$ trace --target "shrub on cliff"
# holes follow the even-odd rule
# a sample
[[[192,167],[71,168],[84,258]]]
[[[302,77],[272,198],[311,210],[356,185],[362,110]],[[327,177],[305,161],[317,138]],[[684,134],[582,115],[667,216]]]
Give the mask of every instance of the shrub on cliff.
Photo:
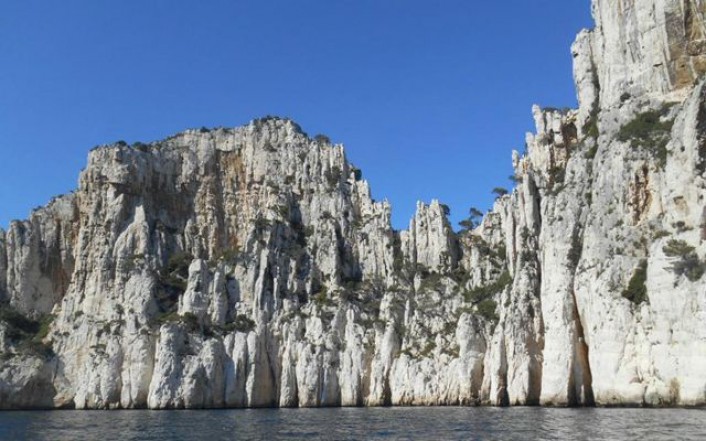
[[[336,166],[332,167],[332,168],[325,171],[324,175],[329,186],[333,188],[337,187],[341,179],[342,173],[341,169]]]
[[[226,333],[235,331],[237,332],[248,333],[255,328],[255,322],[245,315],[239,313],[231,323],[227,323],[223,328]]]
[[[178,252],[169,257],[167,264],[166,272],[172,274],[177,274],[182,277],[188,277],[188,269],[190,264],[193,259],[192,255],[186,252]]]
[[[183,252],[178,252],[169,257],[167,264],[160,273],[160,281],[163,286],[170,289],[183,292],[186,288],[186,280],[188,277],[188,269],[193,257],[189,253]]]
[[[655,135],[662,134],[666,132],[670,132],[674,122],[669,120],[662,121],[663,112],[656,110],[651,110],[639,114],[631,121],[622,127],[618,133],[618,139],[623,142],[630,141],[632,146],[635,147],[641,142],[649,142],[653,140]]]
[[[509,175],[508,179],[514,184],[518,184],[522,182],[523,179],[522,176],[515,174],[511,174],[513,175]]]
[[[444,287],[443,281],[444,277],[440,274],[436,272],[432,271],[421,271],[420,274],[421,280],[419,288],[419,291],[435,291],[439,292],[443,291]]]
[[[490,299],[486,299],[482,301],[477,305],[478,314],[485,318],[487,320],[491,322],[496,322],[499,318],[497,314],[496,315],[497,304],[494,300]]]
[[[470,231],[475,229],[479,225],[483,218],[483,212],[478,209],[472,206],[469,210],[469,217],[459,222],[459,224],[462,228],[462,231]]]
[[[647,274],[647,260],[642,260],[634,272],[625,290],[623,291],[622,296],[637,305],[649,301],[647,294],[646,280]]]
[[[476,307],[476,313],[490,322],[495,322],[499,319],[496,313],[497,304],[492,298],[494,295],[503,291],[512,284],[513,279],[508,271],[504,271],[494,282],[471,289],[464,293],[464,301],[470,303]]]
[[[214,265],[219,262],[224,262],[231,265],[235,264],[241,256],[241,252],[240,247],[236,245],[232,247],[222,249],[214,255],[209,263],[210,264]]]
[[[686,276],[691,282],[700,280],[706,270],[706,264],[700,260],[693,246],[688,245],[685,241],[681,240],[672,239],[662,248],[665,255],[673,260],[673,264],[669,269],[674,272],[677,276]]]
[[[20,352],[25,354],[48,358],[53,355],[51,345],[43,342],[49,332],[54,316],[50,314],[46,314],[37,320],[27,317],[8,304],[0,304],[0,321],[6,324],[5,334],[11,344],[15,345],[16,349]]]
[[[666,147],[668,143],[673,124],[673,120],[662,120],[667,108],[660,110],[652,110],[638,114],[633,120],[621,127],[618,133],[618,140],[622,142],[629,142],[633,149],[643,148],[648,152],[656,159],[659,166],[665,167],[668,152]]]
[[[331,306],[333,303],[328,296],[328,289],[326,285],[321,285],[316,293],[312,293],[311,299],[316,305],[320,307]]]
[[[600,133],[598,125],[599,119],[599,115],[600,109],[595,103],[588,119],[586,120],[582,129],[583,133],[588,137],[596,139],[598,138]]]
[[[185,312],[183,315],[175,311],[173,312],[167,312],[159,314],[152,319],[151,324],[155,326],[159,326],[170,323],[183,325],[188,331],[193,333],[201,331],[202,327],[197,316],[190,312]]]
[[[511,285],[513,281],[512,277],[508,271],[504,271],[498,278],[497,280],[488,284],[479,286],[469,290],[464,293],[464,299],[465,301],[476,305],[498,293],[504,291],[507,286]]]
[[[497,198],[495,199],[500,198],[508,194],[508,190],[502,187],[497,187],[493,189],[492,192],[496,197]]]
[[[193,257],[189,253],[183,252],[177,252],[170,256],[166,265],[157,274],[159,282],[158,288],[154,294],[154,299],[159,309],[160,313],[165,314],[176,312],[179,297],[183,294],[187,287],[188,269]]]
[[[331,141],[329,137],[325,135],[321,134],[317,134],[314,138],[315,142],[321,145],[330,145]]]

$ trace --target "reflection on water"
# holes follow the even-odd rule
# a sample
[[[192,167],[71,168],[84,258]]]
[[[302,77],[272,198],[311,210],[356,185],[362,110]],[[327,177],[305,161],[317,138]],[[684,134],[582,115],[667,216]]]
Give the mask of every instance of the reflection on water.
[[[677,409],[601,409],[493,408],[352,408],[348,409],[287,409],[176,411],[64,411],[0,412],[0,439],[75,440],[157,440],[165,439],[182,440],[207,439],[212,441],[231,439],[256,440],[291,439],[351,440],[366,439],[395,440],[419,439],[424,440],[486,439],[509,440],[555,439],[568,440],[673,440],[706,440],[706,411]]]

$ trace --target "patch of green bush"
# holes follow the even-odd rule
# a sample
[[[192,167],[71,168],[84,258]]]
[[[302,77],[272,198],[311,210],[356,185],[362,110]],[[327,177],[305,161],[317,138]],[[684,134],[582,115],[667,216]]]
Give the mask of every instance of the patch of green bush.
[[[323,134],[317,134],[314,138],[314,139],[318,144],[325,145],[330,145],[331,141],[329,137]]]
[[[509,192],[506,188],[500,187],[495,187],[492,191],[492,195],[493,193],[496,197],[496,199],[498,199],[508,194]]]
[[[328,294],[328,289],[325,285],[321,285],[318,292],[313,295],[311,299],[315,304],[321,307],[332,305],[333,302],[329,299]]]
[[[566,171],[564,167],[558,166],[552,166],[548,171],[548,176],[549,180],[548,185],[548,194],[555,195],[559,193],[563,190],[566,176]]]
[[[325,171],[325,177],[329,186],[335,188],[339,183],[341,179],[342,173],[341,169],[335,166]]]
[[[270,221],[260,215],[258,215],[255,220],[254,224],[255,228],[255,231],[257,235],[261,235],[269,229],[272,225]]]
[[[287,222],[290,218],[290,209],[289,205],[283,205],[278,205],[274,207],[275,212],[283,219]]]
[[[653,240],[658,240],[662,238],[670,236],[670,234],[668,231],[664,230],[657,230],[659,231],[655,231],[653,235]]]
[[[513,282],[512,277],[508,271],[504,271],[498,278],[497,280],[489,284],[480,286],[469,290],[464,293],[464,299],[467,303],[471,303],[477,305],[490,298],[494,295],[502,291]]]
[[[645,284],[647,276],[647,260],[642,260],[634,272],[628,284],[628,285],[622,293],[622,296],[637,305],[638,305],[644,302],[649,302],[646,284]]]
[[[552,185],[554,186],[563,184],[565,181],[565,177],[566,171],[564,167],[558,166],[552,166],[548,171],[549,177]]]
[[[673,120],[663,120],[665,109],[661,110],[651,110],[638,114],[633,120],[621,127],[618,133],[618,140],[622,142],[630,142],[631,148],[636,149],[641,148],[647,151],[656,159],[659,166],[663,168],[666,163],[668,153],[667,146],[673,125]]]
[[[151,322],[155,325],[160,326],[164,324],[181,324],[185,326],[189,332],[196,332],[202,330],[197,316],[191,312],[187,312],[181,315],[177,311],[162,313],[156,316]]]
[[[213,263],[221,261],[232,265],[236,263],[239,258],[241,254],[239,247],[236,246],[232,247],[223,249],[219,252],[213,257]]]
[[[594,104],[588,119],[586,120],[582,129],[583,133],[588,137],[596,139],[599,137],[599,128],[598,126],[600,109],[597,103]]]
[[[180,315],[175,310],[170,312],[164,312],[157,315],[152,319],[152,323],[156,325],[160,325],[168,323],[176,323],[180,322]]]
[[[468,218],[463,220],[458,223],[462,227],[462,231],[469,231],[473,230],[481,224],[484,215],[482,211],[472,206],[469,210],[469,214]]]
[[[584,158],[590,160],[594,159],[597,153],[598,149],[598,144],[596,143],[588,149],[584,156]]]
[[[176,274],[182,277],[188,277],[188,269],[193,259],[193,257],[190,253],[186,252],[179,252],[172,254],[168,260],[166,268],[166,272],[172,274]]]
[[[684,276],[692,282],[700,279],[706,271],[706,264],[700,260],[693,246],[688,245],[685,241],[681,240],[672,239],[663,247],[663,251],[666,256],[673,259],[673,263],[670,269],[678,276]]]
[[[436,342],[432,340],[428,340],[430,341],[427,341],[424,347],[419,352],[419,357],[424,358],[429,357],[432,353],[436,347]]]
[[[21,338],[26,334],[35,334],[38,330],[38,323],[35,321],[28,318],[6,303],[0,306],[0,321],[6,323],[9,328],[7,334],[11,341],[19,340]]]
[[[567,257],[567,261],[569,268],[573,269],[577,268],[582,255],[583,246],[581,234],[579,228],[575,228],[572,234],[572,239],[570,248]]]
[[[141,152],[145,153],[149,151],[149,147],[147,144],[137,141],[138,142],[134,142],[131,146],[132,148]]]
[[[238,314],[233,321],[224,325],[223,329],[225,333],[235,332],[248,333],[255,329],[256,325],[254,321],[247,316],[242,314]]]
[[[439,273],[431,271],[424,271],[420,273],[421,281],[419,291],[439,291],[443,289],[442,281],[443,277]]]
[[[525,249],[520,253],[519,257],[519,261],[522,263],[530,263],[534,261],[535,259],[535,255],[532,251]]]
[[[185,312],[181,317],[181,321],[190,331],[194,332],[199,330],[200,326],[199,319],[195,314],[190,312]]]
[[[160,282],[162,287],[173,290],[178,291],[182,293],[186,290],[187,284],[186,280],[178,275],[172,274],[167,274],[160,277]]]
[[[657,133],[671,132],[673,121],[662,121],[662,112],[655,110],[651,110],[639,114],[631,121],[622,127],[618,133],[618,139],[623,142],[630,141],[632,146],[637,146],[638,143],[652,140],[656,132]]]
[[[51,345],[43,342],[49,333],[54,316],[50,314],[46,314],[35,320],[26,316],[8,304],[0,304],[0,322],[6,323],[6,337],[17,349],[21,353],[47,358],[53,356]]]
[[[477,305],[478,314],[485,318],[487,320],[491,322],[496,322],[499,318],[496,313],[497,303],[493,300],[488,298],[483,300],[479,303]]]
[[[160,313],[164,315],[174,313],[177,307],[179,297],[183,294],[187,287],[188,269],[194,256],[186,252],[176,252],[170,256],[166,265],[157,273],[159,284],[154,293],[154,299],[159,309]]]

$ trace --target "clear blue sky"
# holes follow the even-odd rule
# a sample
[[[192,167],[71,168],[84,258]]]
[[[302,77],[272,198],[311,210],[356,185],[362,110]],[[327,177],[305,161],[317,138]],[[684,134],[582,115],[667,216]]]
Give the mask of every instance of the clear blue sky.
[[[392,201],[395,227],[406,227],[417,200],[439,199],[451,206],[454,223],[463,217],[472,205],[486,210],[492,203],[491,189],[497,185],[510,187],[511,149],[523,150],[525,132],[532,130],[531,105],[576,106],[571,67],[570,45],[579,29],[591,26],[589,0],[534,0],[486,1],[456,0],[211,0],[205,1],[149,0],[1,0],[0,15],[0,228],[13,219],[27,217],[32,207],[44,204],[54,195],[74,189],[90,147],[122,139],[129,142],[157,140],[187,128],[243,125],[253,118],[269,114],[292,117],[311,135],[323,133],[346,145],[349,159],[362,169],[375,198]]]

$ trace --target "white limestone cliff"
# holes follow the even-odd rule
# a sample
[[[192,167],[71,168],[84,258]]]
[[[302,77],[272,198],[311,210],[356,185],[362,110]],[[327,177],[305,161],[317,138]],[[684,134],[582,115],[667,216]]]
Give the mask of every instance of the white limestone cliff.
[[[343,148],[320,136],[311,139],[291,120],[268,117],[234,129],[190,130],[153,144],[99,146],[91,152],[75,193],[57,198],[0,234],[0,408],[141,408],[282,407],[491,404],[700,406],[706,404],[706,176],[705,3],[698,0],[593,0],[596,29],[580,33],[572,50],[580,109],[564,111],[535,108],[536,133],[527,136],[527,152],[513,155],[517,186],[499,199],[475,229],[453,232],[443,203],[420,203],[407,231],[391,228],[389,203],[372,201],[368,184],[346,159]]]

